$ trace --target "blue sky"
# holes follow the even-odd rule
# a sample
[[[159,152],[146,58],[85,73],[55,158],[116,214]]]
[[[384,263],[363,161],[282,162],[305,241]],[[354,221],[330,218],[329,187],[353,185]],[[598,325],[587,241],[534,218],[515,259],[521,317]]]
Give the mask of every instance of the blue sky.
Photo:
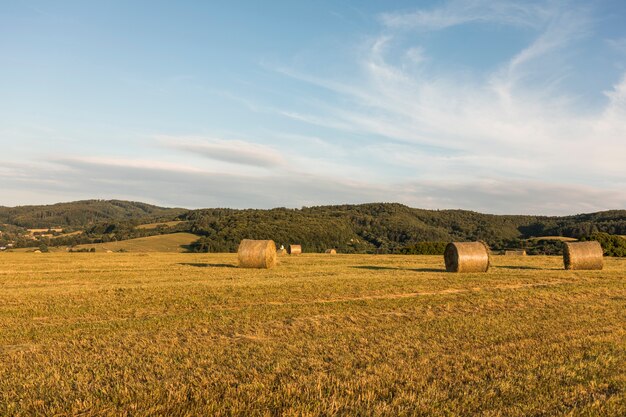
[[[626,3],[622,1],[522,1],[452,0],[408,2],[320,1],[232,1],[217,5],[202,1],[30,1],[0,2],[0,204],[13,206],[93,198],[131,199],[170,206],[259,208],[381,201],[398,202],[421,208],[460,208],[495,213],[569,214],[626,207]]]

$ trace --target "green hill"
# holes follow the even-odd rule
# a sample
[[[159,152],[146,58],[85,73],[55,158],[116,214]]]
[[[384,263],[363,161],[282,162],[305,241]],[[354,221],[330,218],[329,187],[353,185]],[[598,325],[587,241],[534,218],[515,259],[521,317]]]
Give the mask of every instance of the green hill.
[[[28,206],[12,208],[0,208],[0,223],[7,223],[12,226],[0,225],[0,245],[11,241],[18,247],[35,246],[44,243],[49,246],[69,246],[119,241],[156,235],[186,232],[202,237],[193,247],[196,251],[233,252],[242,238],[273,239],[278,244],[300,243],[306,252],[320,252],[332,247],[344,253],[400,253],[420,242],[435,242],[485,240],[494,250],[523,247],[531,253],[557,254],[561,247],[560,238],[579,238],[602,232],[617,235],[626,235],[626,209],[567,216],[494,215],[462,210],[422,210],[394,203],[379,203],[310,207],[299,209],[276,208],[270,210],[202,209],[198,210],[170,209],[137,202],[90,200],[46,206]],[[36,242],[22,235],[17,226],[24,228],[63,226],[65,236],[53,238],[41,237]],[[67,235],[72,230],[83,230],[81,234]],[[547,236],[552,239],[532,239]]]
[[[333,246],[343,252],[369,252],[378,251],[394,253],[405,247],[422,241],[485,240],[495,249],[524,246],[524,239],[543,236],[561,236],[577,238],[601,231],[613,234],[626,234],[626,210],[561,217],[505,215],[492,215],[460,210],[427,210],[411,208],[400,204],[373,203],[360,205],[322,206],[298,209],[247,210],[215,209],[194,210],[180,215],[179,219],[188,221],[190,231],[204,236],[201,249],[212,251],[234,251],[242,238],[272,239],[280,244],[301,243],[305,251],[317,252]],[[551,253],[556,246],[549,246],[545,252]]]
[[[157,218],[164,216],[170,218],[186,210],[160,207],[144,203],[115,200],[86,200],[74,202],[62,203],[50,205],[7,207],[0,206],[0,222],[24,228],[68,227],[81,228],[97,223],[106,221],[149,220],[161,220]]]

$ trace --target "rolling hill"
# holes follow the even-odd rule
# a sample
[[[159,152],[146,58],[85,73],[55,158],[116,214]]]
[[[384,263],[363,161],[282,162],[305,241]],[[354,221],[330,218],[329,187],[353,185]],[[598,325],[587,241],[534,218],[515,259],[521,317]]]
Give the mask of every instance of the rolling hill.
[[[578,239],[600,231],[619,236],[626,234],[626,210],[615,210],[570,216],[494,215],[462,210],[427,210],[408,207],[398,203],[378,203],[309,207],[299,209],[277,208],[268,210],[248,209],[243,210],[222,208],[191,210],[160,207],[142,203],[113,200],[88,200],[71,203],[63,203],[47,206],[0,207],[0,244],[15,243],[15,247],[34,246],[44,243],[49,246],[72,246],[125,240],[172,233],[190,233],[200,238],[193,250],[216,252],[233,252],[242,238],[273,239],[278,244],[302,243],[306,252],[322,252],[329,248],[335,248],[344,253],[396,253],[418,242],[428,242],[484,240],[495,249],[536,246],[540,248],[538,253],[552,254],[561,249],[559,240],[566,238]],[[24,236],[25,228],[47,228],[61,225],[65,236],[33,241]],[[544,239],[531,239],[547,236],[557,239],[551,242]],[[71,235],[66,233],[78,230],[84,233]]]
[[[6,207],[0,205],[0,222],[24,228],[75,227],[82,228],[92,224],[107,221],[123,221],[134,220],[140,222],[144,220],[148,221],[153,220],[157,221],[162,217],[171,218],[187,210],[182,209],[164,208],[144,203],[116,200],[85,200],[76,202],[60,203],[49,205]]]

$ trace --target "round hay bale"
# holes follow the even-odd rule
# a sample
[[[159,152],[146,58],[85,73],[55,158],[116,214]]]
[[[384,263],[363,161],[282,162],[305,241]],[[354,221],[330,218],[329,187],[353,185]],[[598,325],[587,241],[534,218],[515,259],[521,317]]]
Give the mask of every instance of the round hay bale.
[[[471,272],[487,272],[490,265],[490,251],[486,244],[482,242],[452,242],[446,246],[444,254],[445,265],[448,272],[456,272],[460,273]]]
[[[277,249],[277,255],[282,256],[286,255],[287,254],[287,250],[283,248],[281,249]]]
[[[599,270],[603,269],[603,250],[599,242],[595,241],[590,241],[586,242],[564,242],[563,254],[564,266],[566,270]]]
[[[255,240],[245,239],[241,241],[238,251],[239,266],[245,268],[273,268],[276,264],[276,247],[273,240]]]
[[[301,245],[291,244],[293,245],[289,245],[288,253],[291,255],[297,255],[302,253],[302,249]]]
[[[336,249],[328,249],[324,252],[327,254],[337,254],[337,253]]]

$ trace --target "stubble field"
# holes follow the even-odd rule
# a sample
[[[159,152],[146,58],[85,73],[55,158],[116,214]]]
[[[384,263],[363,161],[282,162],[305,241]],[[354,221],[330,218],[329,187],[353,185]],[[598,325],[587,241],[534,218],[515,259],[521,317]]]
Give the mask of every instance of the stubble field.
[[[117,253],[1,253],[0,258],[0,415],[390,415],[482,415],[489,416],[590,415],[622,416],[626,414],[626,260],[606,259],[604,271],[563,271],[560,257],[494,258],[495,267],[487,274],[447,274],[441,256],[309,255],[280,258],[281,265],[273,270],[238,270],[235,254]]]

